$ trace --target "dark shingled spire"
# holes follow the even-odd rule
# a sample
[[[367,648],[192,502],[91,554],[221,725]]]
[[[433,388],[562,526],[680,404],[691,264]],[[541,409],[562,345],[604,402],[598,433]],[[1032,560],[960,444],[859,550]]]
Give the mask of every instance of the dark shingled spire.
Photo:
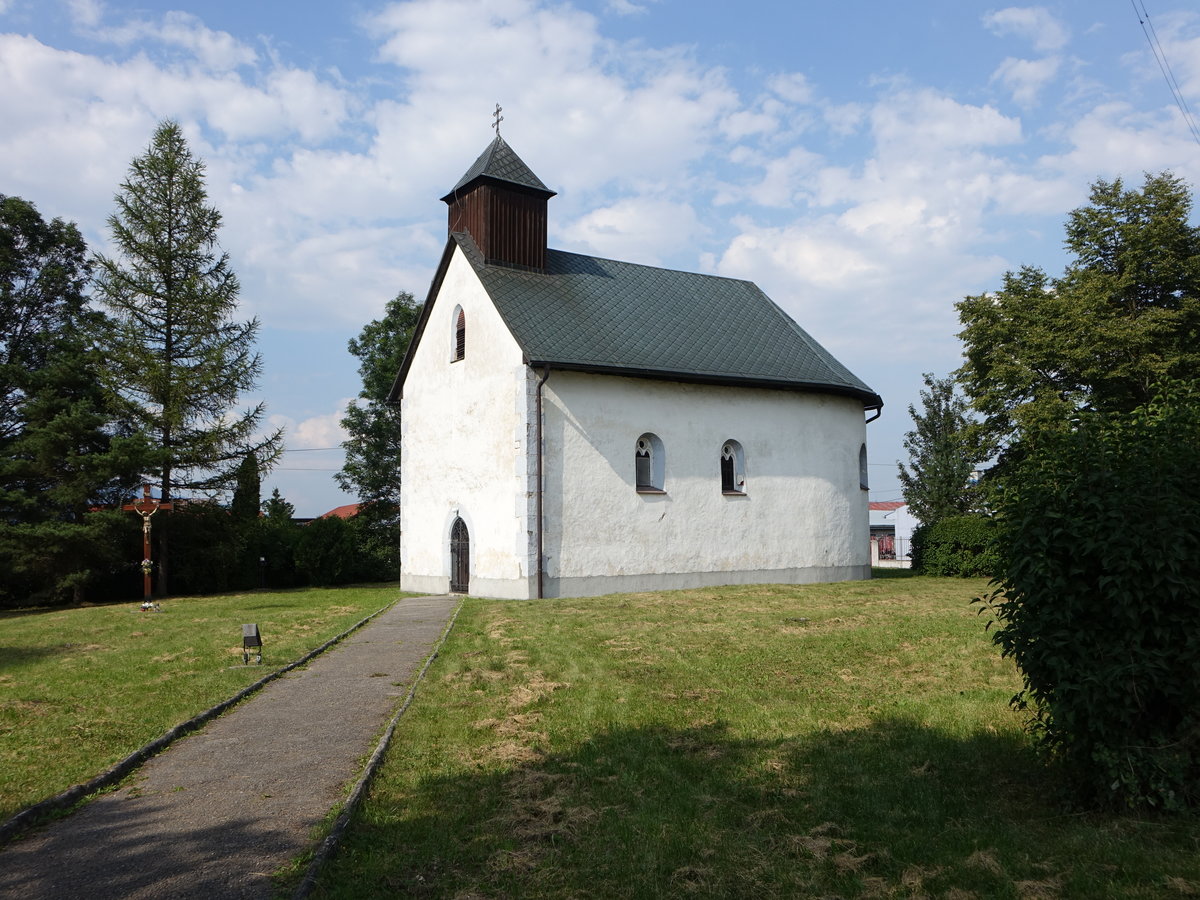
[[[469,232],[487,262],[540,271],[545,267],[547,232],[547,200],[555,194],[536,176],[498,134],[443,200],[448,206],[448,233]]]
[[[457,193],[461,192],[478,179],[487,178],[516,185],[544,193],[547,198],[556,195],[526,165],[501,136],[497,135],[475,162],[459,180],[451,191],[441,199],[448,203],[452,201]]]

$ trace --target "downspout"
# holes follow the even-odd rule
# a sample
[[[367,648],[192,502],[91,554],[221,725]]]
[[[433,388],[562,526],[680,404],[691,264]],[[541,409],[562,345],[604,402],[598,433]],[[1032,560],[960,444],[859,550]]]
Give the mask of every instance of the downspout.
[[[537,599],[544,598],[543,530],[543,387],[549,377],[550,370],[547,364],[537,385],[536,406],[536,442],[537,446],[536,459],[536,476],[537,480],[536,503],[537,559]]]
[[[879,405],[865,407],[863,411],[869,410],[873,410],[876,412],[870,418],[866,419],[864,424],[869,424],[877,419],[881,416],[883,405],[879,403]]]

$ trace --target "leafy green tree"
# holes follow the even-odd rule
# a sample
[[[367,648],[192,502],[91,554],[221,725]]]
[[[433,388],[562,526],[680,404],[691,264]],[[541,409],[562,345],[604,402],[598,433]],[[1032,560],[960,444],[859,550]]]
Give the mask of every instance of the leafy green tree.
[[[1029,266],[1006,276],[1002,290],[960,302],[966,361],[958,376],[1001,453],[999,488],[989,495],[1002,527],[999,591],[984,600],[1001,624],[995,640],[1020,668],[1026,686],[1016,703],[1031,712],[1030,727],[1040,746],[1063,763],[1087,798],[1119,805],[1170,807],[1196,805],[1200,778],[1200,645],[1195,640],[1200,529],[1193,473],[1200,426],[1200,230],[1190,224],[1191,194],[1180,178],[1148,174],[1140,190],[1127,190],[1120,180],[1093,184],[1090,204],[1069,214],[1065,244],[1074,257],[1059,279]]]
[[[904,445],[909,454],[909,465],[899,464],[899,477],[905,502],[915,517],[926,526],[947,517],[961,515],[971,511],[975,502],[975,492],[970,482],[974,468],[988,456],[980,449],[968,403],[957,391],[953,377],[937,378],[926,372],[922,377],[927,389],[920,391],[922,409],[919,413],[912,404],[907,408],[916,428],[905,435]]]
[[[993,639],[1020,669],[1026,689],[1013,702],[1030,714],[1029,727],[1041,749],[1063,764],[1084,800],[1113,806],[1175,808],[1200,804],[1200,599],[1200,496],[1195,489],[1195,453],[1200,444],[1200,386],[1195,382],[1173,384],[1148,404],[1129,412],[1081,411],[1068,428],[1044,431],[1027,447],[999,498],[1005,537],[998,591],[982,600],[1001,625]]]
[[[1090,204],[1072,212],[1067,219],[1065,247],[1074,255],[1061,278],[1051,279],[1040,269],[1028,266],[1006,274],[1000,291],[966,298],[958,304],[966,361],[958,374],[964,390],[985,421],[987,433],[1002,450],[1019,433],[1066,427],[1076,410],[1128,411],[1150,400],[1153,386],[1165,377],[1187,379],[1200,376],[1200,230],[1189,223],[1192,200],[1187,184],[1169,173],[1146,176],[1141,189],[1126,189],[1121,180],[1096,182],[1091,189]]]
[[[263,403],[238,413],[233,410],[241,395],[255,387],[262,365],[254,349],[258,320],[234,321],[240,289],[226,253],[218,251],[217,238],[222,214],[207,203],[203,162],[193,157],[177,122],[165,121],[157,127],[146,154],[134,159],[115,199],[117,210],[108,220],[118,257],[98,257],[97,293],[114,319],[105,346],[111,382],[133,405],[139,428],[152,437],[156,450],[154,466],[164,501],[185,492],[226,490],[234,483],[236,468],[247,452],[254,452],[261,470],[269,469],[281,450],[281,431],[264,438],[256,437],[264,412]],[[155,529],[160,591],[169,592],[169,519]]]
[[[15,197],[0,197],[0,383],[4,394],[0,401],[0,536],[0,600],[6,604],[83,600],[85,587],[117,562],[127,522],[119,511],[103,511],[103,506],[117,506],[137,481],[146,448],[142,440],[122,425],[122,408],[98,378],[105,361],[92,341],[104,318],[88,307],[84,288],[90,269],[86,248],[75,226],[56,219],[47,224],[33,205]]]
[[[335,477],[342,489],[359,496],[361,507],[349,529],[358,544],[357,576],[371,580],[389,580],[398,577],[399,553],[399,515],[401,482],[399,405],[387,401],[420,315],[421,307],[409,292],[401,292],[387,304],[382,319],[370,321],[348,345],[349,352],[358,358],[362,387],[357,400],[351,402],[341,423],[350,436],[343,444],[346,454],[343,468]]]
[[[344,467],[334,476],[342,489],[358,496],[361,503],[381,505],[390,511],[381,514],[384,521],[394,517],[400,503],[400,411],[398,405],[388,403],[388,397],[419,318],[421,307],[409,292],[401,292],[386,305],[383,318],[369,322],[355,339],[349,340],[348,351],[360,360],[358,369],[362,384],[358,400],[351,401],[341,424],[351,436],[343,443],[346,453]]]

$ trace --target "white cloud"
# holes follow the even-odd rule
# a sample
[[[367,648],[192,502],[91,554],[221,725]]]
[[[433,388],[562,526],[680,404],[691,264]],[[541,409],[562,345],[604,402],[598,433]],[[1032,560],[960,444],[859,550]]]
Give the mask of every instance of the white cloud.
[[[104,4],[98,0],[67,0],[67,9],[74,25],[80,28],[94,28],[100,23],[104,12]],[[4,7],[0,7],[1,12]]]
[[[764,228],[753,225],[749,220],[742,220],[742,232],[733,239],[719,263],[720,274],[766,281],[783,281],[817,290],[838,289],[878,277],[881,271],[880,264],[841,238],[824,223],[809,227],[799,225],[780,228]]]
[[[1200,185],[1200,165],[1194,141],[1174,105],[1152,113],[1138,111],[1122,101],[1096,106],[1064,130],[1063,139],[1066,149],[1061,153],[1045,155],[1038,160],[1039,165],[1082,187],[1098,177],[1111,178],[1120,176],[1137,181],[1142,172],[1170,169],[1195,185]]]
[[[285,446],[290,449],[327,448],[337,447],[348,438],[348,434],[342,427],[340,423],[345,416],[348,405],[353,398],[341,398],[333,412],[307,417],[298,421],[283,414],[271,414],[267,416],[267,426],[259,437],[264,437],[280,428],[284,429]]]
[[[1032,106],[1037,103],[1039,91],[1053,80],[1060,67],[1060,59],[1055,56],[1034,60],[1006,58],[992,75],[992,81],[1000,81],[1012,94],[1014,101],[1023,106]]]
[[[815,177],[824,164],[823,158],[801,146],[796,146],[787,150],[784,155],[761,162],[764,173],[762,180],[748,189],[743,200],[748,200],[761,206],[787,208],[811,194]]]
[[[1007,266],[992,247],[1002,240],[987,223],[989,215],[1020,198],[1054,193],[1042,180],[1016,175],[1002,156],[1006,147],[1023,141],[1021,122],[987,106],[966,104],[928,89],[900,86],[886,89],[872,105],[853,110],[852,119],[868,123],[870,144],[860,164],[839,165],[799,144],[773,156],[749,156],[745,163],[759,166],[765,175],[739,202],[784,198],[779,208],[793,210],[781,224],[768,225],[743,216],[735,220],[737,231],[714,263],[719,274],[753,279],[832,350],[862,355],[864,341],[878,348],[887,342],[889,355],[918,361],[943,351],[957,325],[952,303],[965,294],[980,290]],[[867,321],[876,326],[867,336],[847,324]]]
[[[199,18],[189,13],[178,11],[165,12],[160,22],[143,19],[132,19],[121,25],[103,28],[99,27],[101,7],[90,0],[75,0],[75,2],[95,10],[94,16],[77,18],[77,24],[92,26],[91,36],[120,46],[156,42],[166,47],[174,47],[182,50],[203,68],[215,72],[223,72],[254,64],[258,58],[256,51],[226,32],[209,29]]]
[[[348,438],[348,434],[342,427],[340,423],[345,416],[347,407],[351,398],[344,398],[334,412],[328,414],[310,417],[294,423],[287,429],[289,445],[300,447],[333,447],[339,445]]]
[[[562,234],[570,246],[591,251],[597,255],[647,264],[658,264],[666,256],[690,244],[701,229],[694,209],[688,204],[650,198],[626,198],[608,206],[593,210],[563,229]]]
[[[1199,16],[1195,13],[1176,13],[1165,15],[1156,21],[1155,31],[1159,39],[1162,52],[1185,98],[1190,98],[1193,106],[1200,100],[1200,36],[1187,37],[1188,31],[1194,32]],[[1170,98],[1170,93],[1155,55],[1143,40],[1136,50],[1122,56],[1122,63],[1138,70],[1142,79],[1165,98]]]
[[[627,0],[606,0],[606,7],[609,11],[622,16],[646,14],[647,10],[646,6]]]
[[[774,76],[768,80],[768,87],[783,99],[794,104],[805,104],[812,101],[814,92],[806,77],[801,73],[790,73]]]
[[[1010,7],[1001,10],[987,13],[983,17],[983,24],[996,35],[1015,35],[1029,40],[1036,50],[1046,52],[1058,50],[1068,43],[1070,36],[1069,31],[1065,25],[1043,7]]]
[[[825,105],[822,110],[822,116],[825,122],[835,135],[844,136],[854,133],[866,118],[866,108],[861,104],[855,103]]]
[[[964,104],[930,89],[906,89],[891,93],[873,108],[870,118],[876,141],[882,147],[906,154],[918,151],[935,156],[969,147],[985,147],[1016,143],[1022,138],[1021,120],[1004,116],[993,107]]]
[[[779,123],[776,116],[763,111],[738,110],[724,117],[721,123],[721,130],[724,135],[733,140],[738,140],[749,137],[773,133],[778,127]]]
[[[618,45],[601,37],[595,17],[566,6],[547,7],[525,0],[416,0],[389,6],[368,23],[380,45],[380,59],[401,67],[408,91],[405,101],[386,108],[387,125],[381,127],[376,149],[391,160],[404,159],[410,176],[449,187],[465,167],[463,148],[484,148],[491,109],[498,99],[505,107],[503,133],[536,172],[552,173],[550,186],[563,194],[559,205],[570,205],[599,190],[665,176],[677,178],[682,167],[703,155],[719,134],[717,126],[726,115],[739,111],[738,97],[719,70],[700,68],[684,50]],[[445,65],[465,55],[473,59],[470,67]]]

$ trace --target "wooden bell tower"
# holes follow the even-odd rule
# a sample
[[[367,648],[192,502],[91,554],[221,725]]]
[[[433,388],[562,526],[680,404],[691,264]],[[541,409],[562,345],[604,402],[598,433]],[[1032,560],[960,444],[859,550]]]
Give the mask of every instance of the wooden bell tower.
[[[448,204],[448,231],[469,233],[488,263],[544,272],[547,246],[547,200],[554,195],[515,153],[499,134],[500,108],[496,107],[496,137],[450,192],[441,199]]]

